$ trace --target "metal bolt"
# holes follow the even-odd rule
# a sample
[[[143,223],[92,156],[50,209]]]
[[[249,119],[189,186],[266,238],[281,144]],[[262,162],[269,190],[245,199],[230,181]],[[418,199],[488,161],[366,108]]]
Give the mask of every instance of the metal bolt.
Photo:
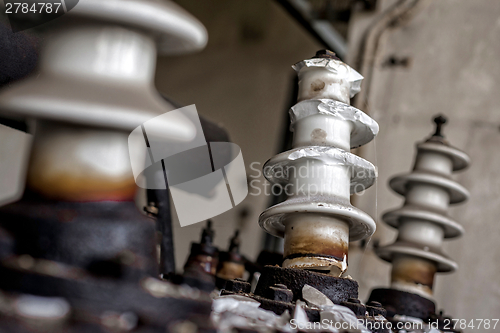
[[[371,301],[366,305],[374,307],[380,307],[381,309],[382,305],[380,302],[373,301]]]
[[[266,297],[270,299],[275,301],[279,301],[288,303],[292,301],[293,299],[293,292],[284,285],[282,284],[275,284],[275,285],[268,288],[266,295]]]
[[[374,316],[381,315],[385,317],[387,314],[386,308],[385,310],[380,302],[372,301],[371,301],[367,304],[366,309],[366,310],[370,316]]]
[[[225,289],[229,291],[236,292],[249,293],[251,289],[251,284],[246,281],[242,279],[232,279],[234,280],[229,280],[226,282]]]
[[[367,307],[362,304],[361,303],[359,299],[353,298],[348,298],[347,302],[341,302],[341,306],[342,305],[350,309],[354,312],[356,316],[364,316],[367,310]]]
[[[440,132],[442,131],[442,127],[447,121],[447,120],[443,115],[439,115],[433,119],[436,125],[436,129],[434,134],[432,135],[435,136],[444,137],[444,135]]]
[[[331,59],[340,60],[333,51],[327,50],[320,50],[318,51],[317,51],[315,56],[312,58],[320,58]]]
[[[155,217],[157,216],[159,211],[158,208],[154,202],[150,202],[147,206],[144,207],[144,211],[149,215],[153,217]]]

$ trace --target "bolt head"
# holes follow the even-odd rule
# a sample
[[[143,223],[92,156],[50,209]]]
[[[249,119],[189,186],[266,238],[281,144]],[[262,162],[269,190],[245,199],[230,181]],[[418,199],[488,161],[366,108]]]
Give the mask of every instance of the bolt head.
[[[154,203],[150,203],[150,204],[146,206],[143,208],[146,213],[151,216],[156,217],[158,215],[159,211],[158,207],[156,207]]]
[[[270,299],[275,301],[279,301],[289,303],[293,300],[293,292],[285,287],[286,288],[279,287],[275,286],[269,287],[266,294],[266,297]]]
[[[226,283],[225,289],[229,291],[236,292],[249,293],[251,289],[251,284],[246,281],[242,279],[235,279],[233,280],[228,280]]]
[[[316,58],[320,58],[331,59],[340,60],[333,51],[328,50],[324,49],[326,50],[321,50],[317,51],[315,56],[313,57]]]
[[[444,136],[442,133],[442,127],[447,121],[447,119],[442,115],[438,115],[438,116],[434,118],[434,122],[436,125],[435,134],[434,132],[433,136],[444,138]]]
[[[446,118],[442,115],[438,115],[438,116],[434,118],[434,122],[437,124],[445,124],[447,122],[447,118]]]
[[[366,305],[374,307],[382,307],[382,304],[379,302],[375,301],[371,301]]]

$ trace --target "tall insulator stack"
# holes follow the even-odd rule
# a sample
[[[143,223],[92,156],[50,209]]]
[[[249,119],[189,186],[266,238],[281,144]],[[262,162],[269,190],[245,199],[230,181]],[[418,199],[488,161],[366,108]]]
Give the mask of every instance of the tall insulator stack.
[[[136,186],[132,173],[128,149],[128,137],[131,131],[145,122],[176,108],[165,101],[153,86],[157,55],[186,53],[202,49],[207,41],[206,31],[199,21],[172,2],[103,0],[82,0],[71,11],[54,21],[44,25],[44,43],[36,75],[15,85],[0,95],[1,111],[6,117],[37,120],[34,142],[27,182],[31,189],[53,199],[74,201],[125,200],[134,196]],[[191,141],[195,129],[189,119],[179,117],[173,121],[161,123],[161,128],[166,135],[180,141]]]
[[[392,280],[391,289],[375,289],[370,298],[394,309],[397,314],[419,317],[424,317],[435,310],[432,291],[435,273],[452,272],[458,268],[457,264],[441,251],[443,240],[459,237],[464,233],[462,226],[448,216],[449,205],[466,201],[470,195],[466,189],[451,178],[453,172],[465,169],[470,163],[469,157],[463,152],[449,145],[441,132],[441,127],[446,121],[445,117],[439,116],[434,119],[436,126],[436,132],[424,142],[417,144],[417,154],[412,172],[396,176],[390,180],[389,185],[397,193],[405,197],[405,203],[401,208],[385,213],[382,218],[387,224],[399,230],[398,238],[395,243],[377,249],[376,253],[382,259],[392,263]],[[417,300],[416,304],[422,305],[418,311],[419,306],[413,308],[405,307],[402,299],[409,298]],[[410,297],[408,293],[420,296],[420,298]]]
[[[264,175],[273,184],[273,192],[277,186],[287,194],[287,200],[264,211],[259,218],[260,226],[272,235],[284,237],[284,255],[283,268],[300,268],[323,272],[339,277],[347,268],[348,241],[358,240],[371,236],[375,230],[375,223],[369,215],[351,205],[350,195],[364,190],[372,185],[376,178],[376,168],[369,162],[351,153],[349,149],[359,147],[371,141],[378,132],[378,124],[363,112],[349,105],[351,99],[360,89],[362,76],[340,60],[331,51],[319,51],[314,58],[299,62],[293,66],[299,77],[298,103],[290,109],[291,125],[290,130],[294,132],[293,148],[270,159],[264,166]]]
[[[133,160],[128,154],[128,140],[130,132],[149,120],[177,108],[165,101],[153,86],[157,54],[185,53],[203,49],[207,40],[206,30],[200,22],[174,3],[151,0],[81,0],[71,11],[43,26],[43,45],[36,74],[12,85],[0,92],[0,110],[3,117],[35,121],[33,145],[28,170],[27,189],[21,201],[0,208],[0,225],[12,239],[11,253],[0,253],[0,290],[2,306],[0,310],[0,332],[82,332],[141,331],[156,332],[175,331],[175,324],[189,319],[195,331],[212,328],[209,319],[211,304],[208,294],[160,281],[155,248],[155,221],[139,212],[133,199],[137,188],[132,171],[131,163],[145,163],[144,159]],[[158,123],[156,130],[177,141],[189,142],[197,132],[191,120],[182,116]],[[152,217],[167,213],[151,206],[147,211]],[[32,14],[26,19],[44,19]]]

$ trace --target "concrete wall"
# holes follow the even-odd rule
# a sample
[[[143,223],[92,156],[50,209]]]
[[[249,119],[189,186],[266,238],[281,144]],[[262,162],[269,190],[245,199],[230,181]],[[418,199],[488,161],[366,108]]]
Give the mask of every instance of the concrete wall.
[[[445,242],[444,251],[460,265],[459,271],[450,275],[439,275],[435,284],[437,304],[456,318],[497,318],[500,313],[500,261],[500,248],[497,241],[500,230],[498,219],[500,215],[500,127],[500,95],[497,90],[500,83],[500,2],[484,0],[441,0],[425,2],[404,24],[387,30],[381,37],[378,51],[375,55],[375,66],[367,110],[380,123],[380,133],[375,142],[362,153],[378,165],[379,177],[377,187],[356,200],[359,206],[377,219],[378,229],[364,254],[360,248],[350,252],[351,265],[361,263],[351,274],[360,281],[365,300],[371,287],[388,286],[390,265],[380,261],[371,250],[374,240],[384,244],[391,243],[397,233],[380,221],[381,213],[402,204],[402,199],[387,187],[388,179],[395,174],[409,171],[412,166],[416,141],[421,141],[432,132],[433,126],[431,122],[432,116],[441,112],[450,119],[443,131],[453,145],[467,152],[472,160],[472,166],[454,178],[470,190],[472,200],[451,210],[451,215],[465,227],[465,237]],[[393,1],[379,1],[379,12],[371,14],[360,13],[351,21],[350,40],[350,60],[356,59],[363,32]],[[408,58],[409,66],[384,66],[390,56],[397,59]]]

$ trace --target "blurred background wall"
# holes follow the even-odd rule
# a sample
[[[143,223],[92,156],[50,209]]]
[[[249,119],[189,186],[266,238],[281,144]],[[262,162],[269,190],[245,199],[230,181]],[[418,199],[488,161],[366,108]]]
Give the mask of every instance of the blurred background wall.
[[[386,244],[396,236],[395,231],[379,221],[383,211],[402,205],[402,200],[387,187],[388,179],[395,174],[409,171],[412,166],[416,143],[432,133],[432,116],[441,112],[450,119],[444,130],[449,142],[470,154],[472,164],[469,169],[457,174],[455,178],[471,192],[471,200],[450,210],[450,215],[465,227],[465,236],[445,242],[444,251],[459,264],[459,270],[452,274],[438,274],[435,287],[438,308],[443,308],[456,318],[495,318],[500,312],[500,281],[497,277],[500,272],[500,247],[495,239],[499,236],[500,195],[500,96],[498,89],[500,82],[500,2],[493,1],[441,0],[418,2],[407,16],[395,22],[380,34],[378,50],[369,56],[373,58],[373,70],[368,105],[363,109],[378,121],[381,129],[375,143],[363,152],[366,157],[377,164],[379,172],[378,186],[356,201],[359,207],[378,219],[377,231],[367,249],[358,273],[364,296],[373,286],[388,285],[390,265],[377,260],[369,248],[375,243]],[[377,13],[356,13],[350,22],[349,41],[349,61],[357,60],[360,50],[359,46],[367,27],[374,24],[396,1],[379,1]],[[374,197],[379,204],[373,207]]]
[[[396,17],[383,26],[380,22],[397,4],[405,1],[378,0],[373,10],[353,10],[346,27],[339,30],[348,40],[347,62],[371,79],[363,87],[368,93],[358,106],[380,123],[380,135],[359,153],[378,166],[379,178],[377,185],[354,199],[356,204],[377,220],[379,229],[368,243],[351,245],[349,273],[360,283],[360,297],[365,301],[372,287],[388,286],[390,266],[377,258],[372,251],[373,245],[389,243],[397,234],[379,220],[382,213],[401,204],[402,200],[388,189],[387,180],[395,174],[409,171],[413,162],[415,142],[422,140],[432,132],[432,117],[439,112],[450,118],[444,130],[451,144],[468,152],[472,160],[471,168],[458,175],[457,180],[471,191],[471,201],[451,210],[451,215],[464,225],[465,237],[448,242],[444,249],[460,266],[459,271],[451,275],[439,275],[435,286],[438,308],[444,308],[457,319],[496,318],[500,312],[500,248],[497,239],[500,234],[500,166],[500,96],[498,89],[500,82],[500,2],[488,0],[436,0],[407,1],[411,9],[403,17]],[[157,71],[156,84],[159,91],[176,101],[185,105],[196,104],[199,113],[224,126],[234,142],[241,146],[249,176],[255,176],[264,162],[280,150],[284,132],[288,125],[286,112],[290,104],[295,74],[290,66],[296,62],[311,57],[320,46],[277,2],[266,0],[179,0],[178,3],[202,21],[209,31],[209,45],[201,53],[179,57],[160,58]],[[254,260],[262,247],[264,234],[257,224],[258,215],[269,205],[270,198],[251,187],[248,198],[235,209],[215,218],[216,245],[225,248],[234,229],[242,229],[242,252]],[[0,126],[0,150],[1,196],[14,193],[18,176],[17,167],[22,160],[12,157],[29,145],[29,137]],[[199,239],[202,223],[182,228],[174,220],[174,228],[177,266],[181,269],[189,250],[189,243]],[[376,38],[376,48],[367,53],[365,46],[366,38]],[[238,217],[244,207],[250,214],[242,220]],[[257,186],[264,191],[262,176]],[[377,27],[377,34],[370,34]]]

